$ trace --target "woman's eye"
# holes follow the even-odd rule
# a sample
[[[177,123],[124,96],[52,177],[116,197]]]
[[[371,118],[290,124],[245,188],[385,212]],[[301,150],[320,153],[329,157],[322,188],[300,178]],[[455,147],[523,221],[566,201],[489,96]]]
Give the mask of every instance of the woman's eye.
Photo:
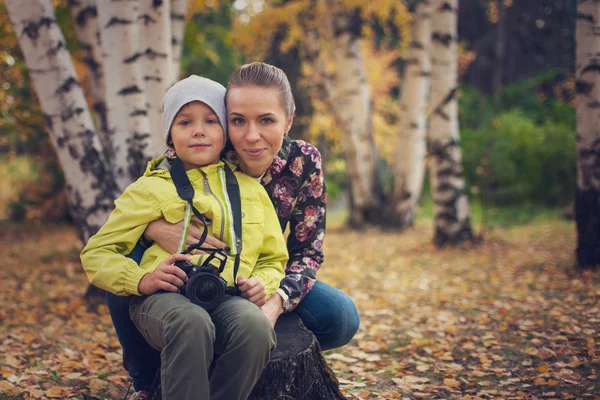
[[[242,125],[244,122],[245,121],[241,118],[233,118],[231,121],[232,124],[237,125]]]
[[[265,118],[261,120],[261,123],[264,124],[270,124],[274,123],[274,120],[271,118]]]

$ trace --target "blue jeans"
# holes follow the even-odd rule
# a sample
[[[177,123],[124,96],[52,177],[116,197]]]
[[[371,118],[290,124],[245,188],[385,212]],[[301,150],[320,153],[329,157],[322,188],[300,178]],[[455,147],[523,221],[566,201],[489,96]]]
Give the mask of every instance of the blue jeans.
[[[317,281],[310,292],[295,309],[305,326],[314,333],[323,351],[346,345],[352,339],[358,329],[360,321],[356,307],[351,298],[342,291],[322,282]],[[136,390],[149,389],[160,364],[160,353],[150,347],[131,321],[129,313],[129,297],[107,293],[107,302],[111,317],[119,340],[123,348],[124,357],[129,364],[129,372]],[[136,254],[131,254],[130,258],[136,260]]]

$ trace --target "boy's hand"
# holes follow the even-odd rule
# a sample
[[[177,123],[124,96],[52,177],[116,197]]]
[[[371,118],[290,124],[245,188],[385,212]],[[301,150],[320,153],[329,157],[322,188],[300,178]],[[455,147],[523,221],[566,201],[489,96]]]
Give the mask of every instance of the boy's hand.
[[[247,299],[259,307],[261,307],[265,304],[266,300],[266,291],[264,286],[262,282],[259,278],[251,278],[247,279],[242,276],[238,276],[237,281],[241,296]]]
[[[151,241],[155,241],[158,245],[167,251],[173,253],[177,253],[183,226],[183,221],[173,224],[162,218],[148,224],[144,233],[144,238]],[[192,244],[196,244],[202,235],[203,229],[197,227],[192,223],[188,230],[188,235],[186,239],[186,247]],[[222,249],[226,247],[226,244],[213,237],[208,235],[201,247],[212,248],[217,248]],[[200,226],[201,223],[195,215],[191,221]],[[193,254],[206,254],[204,251],[194,250]]]
[[[138,291],[144,295],[150,295],[160,290],[163,290],[169,292],[177,292],[183,285],[188,280],[187,276],[183,270],[173,264],[177,261],[191,261],[191,256],[183,254],[173,254],[158,265],[158,266],[154,271],[143,276],[138,285]]]

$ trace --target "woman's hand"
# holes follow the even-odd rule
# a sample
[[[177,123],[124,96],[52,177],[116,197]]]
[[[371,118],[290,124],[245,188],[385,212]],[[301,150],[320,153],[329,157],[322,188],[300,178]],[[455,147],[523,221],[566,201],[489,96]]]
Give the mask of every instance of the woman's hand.
[[[158,265],[158,266],[154,271],[143,276],[138,285],[138,290],[141,294],[150,295],[160,290],[163,290],[169,292],[178,292],[180,289],[188,279],[186,273],[181,269],[173,264],[177,261],[190,261],[192,256],[181,254],[173,254]]]
[[[178,247],[183,227],[183,221],[175,224],[172,224],[161,218],[161,219],[152,222],[145,228],[144,237],[149,240],[154,241],[163,249],[171,253],[175,253],[179,250]],[[186,239],[186,247],[198,242],[202,235],[203,229],[198,228],[194,224],[190,224],[188,231],[188,235]],[[209,235],[208,235],[202,247],[223,249],[227,247],[223,242]],[[197,224],[202,224],[197,217],[194,216],[191,221]],[[198,250],[194,250],[191,254],[206,254],[206,252]]]
[[[247,279],[242,276],[238,276],[237,281],[241,296],[247,299],[259,307],[261,307],[265,304],[266,300],[266,290],[262,281],[258,278],[251,278]]]
[[[283,312],[283,300],[279,294],[276,293],[266,301],[266,303],[260,308],[263,313],[271,323],[274,328],[278,318]]]

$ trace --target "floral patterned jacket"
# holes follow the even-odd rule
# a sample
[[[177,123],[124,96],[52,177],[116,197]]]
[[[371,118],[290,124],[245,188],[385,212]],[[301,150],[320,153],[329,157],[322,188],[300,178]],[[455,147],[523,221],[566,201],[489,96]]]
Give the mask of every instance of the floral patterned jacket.
[[[290,297],[284,305],[284,311],[292,311],[310,291],[316,280],[316,274],[323,261],[323,241],[325,230],[326,193],[320,153],[313,145],[300,140],[293,140],[285,135],[282,147],[276,156],[271,166],[262,178],[261,182],[270,197],[278,216],[282,231],[289,225],[289,233],[287,244],[289,259],[286,269],[286,274],[279,287]],[[235,152],[229,151],[225,156],[229,161],[237,163]]]

